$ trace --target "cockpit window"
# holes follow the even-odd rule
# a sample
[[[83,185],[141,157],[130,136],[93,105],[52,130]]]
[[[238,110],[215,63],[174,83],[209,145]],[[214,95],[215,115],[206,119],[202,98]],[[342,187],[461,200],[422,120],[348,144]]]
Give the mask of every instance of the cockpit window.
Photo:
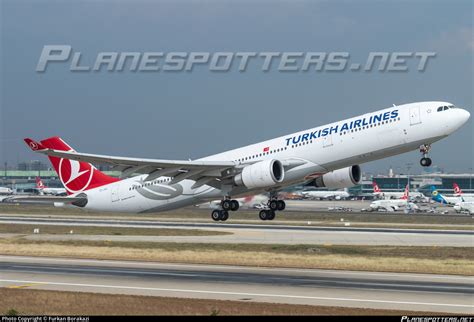
[[[453,105],[449,105],[447,106],[441,106],[437,108],[437,112],[439,112],[454,108],[458,108],[457,107]]]

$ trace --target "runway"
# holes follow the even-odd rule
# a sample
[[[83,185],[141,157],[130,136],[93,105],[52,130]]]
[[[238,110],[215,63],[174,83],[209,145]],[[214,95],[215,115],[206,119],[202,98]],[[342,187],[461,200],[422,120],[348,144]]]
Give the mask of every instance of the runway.
[[[0,218],[0,223],[31,224],[42,225],[93,226],[122,227],[157,228],[199,229],[225,231],[233,234],[214,236],[142,236],[88,235],[44,235],[40,234],[30,235],[23,238],[35,240],[92,240],[166,242],[208,243],[263,243],[286,244],[329,244],[354,245],[445,246],[472,247],[474,243],[474,232],[469,230],[447,230],[384,228],[360,228],[343,226],[339,227],[278,225],[214,223],[195,223],[136,220],[84,219],[22,217],[5,216]]]
[[[188,265],[124,261],[114,261],[8,256],[0,256],[0,286],[56,290],[180,297],[189,298],[223,299],[245,301],[374,308],[474,314],[473,304],[474,298],[474,281],[472,277],[413,274],[297,269],[262,268],[210,265]]]

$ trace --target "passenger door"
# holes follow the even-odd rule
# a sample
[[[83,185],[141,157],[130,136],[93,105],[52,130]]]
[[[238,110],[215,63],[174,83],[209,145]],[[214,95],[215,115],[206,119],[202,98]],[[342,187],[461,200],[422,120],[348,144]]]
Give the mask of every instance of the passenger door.
[[[323,148],[325,148],[329,147],[333,145],[333,135],[331,134],[332,135],[328,135],[323,138]]]
[[[420,107],[418,106],[416,107],[411,107],[410,110],[410,126],[416,125],[422,123],[421,118],[420,111]]]
[[[112,184],[111,191],[111,201],[114,202],[118,201],[119,199],[119,183],[115,183],[117,184]]]

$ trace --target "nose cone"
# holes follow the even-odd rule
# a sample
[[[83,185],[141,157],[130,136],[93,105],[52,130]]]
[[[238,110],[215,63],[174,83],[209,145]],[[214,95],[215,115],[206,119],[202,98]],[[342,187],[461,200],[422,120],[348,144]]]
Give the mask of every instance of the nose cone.
[[[470,114],[467,110],[459,108],[454,108],[456,109],[450,109],[449,112],[452,113],[448,120],[445,120],[445,124],[449,135],[450,134],[456,131],[462,127],[469,119],[470,118]]]
[[[461,109],[458,110],[458,111],[461,124],[462,125],[466,123],[469,119],[470,118],[470,114],[467,110]]]

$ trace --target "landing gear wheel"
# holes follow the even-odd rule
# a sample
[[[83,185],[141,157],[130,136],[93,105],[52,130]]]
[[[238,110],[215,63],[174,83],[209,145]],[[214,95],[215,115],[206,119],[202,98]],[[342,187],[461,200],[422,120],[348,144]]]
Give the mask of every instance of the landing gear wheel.
[[[429,158],[423,157],[420,161],[420,165],[424,167],[427,167],[431,166],[432,162],[433,161]]]
[[[233,211],[237,211],[239,208],[239,202],[236,200],[231,200],[231,205],[230,210]]]
[[[222,209],[226,211],[231,210],[231,200],[227,199],[226,199],[221,202]]]
[[[420,165],[423,167],[427,167],[431,166],[432,162],[432,161],[428,156],[428,154],[431,149],[431,145],[429,144],[424,144],[420,146],[420,154],[421,152],[423,156],[421,160],[420,161]]]
[[[273,220],[275,217],[275,212],[271,210],[268,210],[267,213],[267,220]]]
[[[277,203],[277,210],[280,211],[284,210],[286,207],[286,203],[282,200],[278,200]]]
[[[227,211],[221,211],[220,216],[220,220],[222,221],[226,221],[229,217],[229,215]]]
[[[221,211],[219,210],[213,210],[211,214],[211,218],[215,221],[219,221],[221,217],[221,213],[220,215]]]
[[[276,200],[271,200],[268,205],[270,209],[274,211],[277,210],[278,210],[278,201]]]
[[[268,218],[268,214],[267,210],[261,210],[259,213],[259,218],[262,220],[267,220]]]

